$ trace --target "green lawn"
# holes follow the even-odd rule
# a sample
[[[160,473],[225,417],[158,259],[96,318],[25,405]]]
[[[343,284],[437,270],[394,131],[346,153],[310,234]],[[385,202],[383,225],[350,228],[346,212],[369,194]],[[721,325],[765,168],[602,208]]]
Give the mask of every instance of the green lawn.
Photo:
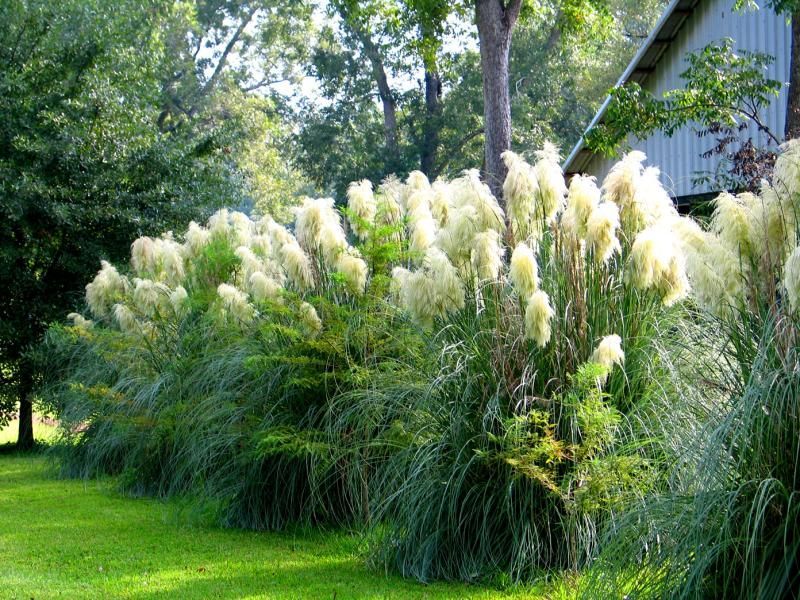
[[[427,586],[369,570],[359,556],[357,539],[341,533],[313,533],[298,535],[248,532],[180,524],[174,505],[153,500],[125,498],[114,492],[110,483],[57,480],[48,475],[45,460],[38,456],[23,456],[0,452],[0,598],[136,598],[336,598],[542,598],[532,590],[509,593],[486,588],[438,583]]]
[[[39,419],[35,417],[33,426],[34,434],[34,438],[38,441],[46,441],[54,434],[56,428],[43,422]],[[7,444],[15,443],[17,439],[18,429],[18,420],[14,419],[4,428],[0,427],[0,446]]]

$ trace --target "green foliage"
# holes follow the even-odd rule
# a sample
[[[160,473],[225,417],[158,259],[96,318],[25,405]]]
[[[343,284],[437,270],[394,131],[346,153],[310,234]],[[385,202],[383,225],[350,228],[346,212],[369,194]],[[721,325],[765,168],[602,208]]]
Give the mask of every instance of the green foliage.
[[[790,598],[798,583],[798,557],[800,553],[799,515],[796,500],[800,483],[795,457],[798,451],[798,397],[800,386],[795,369],[788,369],[780,345],[785,330],[770,318],[738,328],[730,321],[715,321],[713,325],[725,334],[723,350],[727,363],[724,397],[712,404],[706,402],[689,406],[694,413],[705,417],[699,426],[671,431],[671,443],[676,447],[680,461],[670,468],[670,488],[659,494],[647,497],[641,505],[622,514],[609,530],[597,573],[585,581],[584,597],[593,598],[623,587],[640,598]],[[796,344],[787,350],[793,355],[797,352]],[[666,423],[676,419],[664,413]],[[744,324],[751,320],[748,315],[742,314]]]
[[[734,51],[734,41],[728,38],[708,45],[699,51],[687,55],[688,67],[680,76],[686,83],[685,88],[665,92],[663,99],[657,98],[637,84],[630,83],[612,91],[612,100],[607,109],[604,120],[587,134],[587,146],[608,155],[614,155],[630,134],[642,140],[658,130],[669,136],[687,124],[696,123],[703,129],[713,125],[734,126],[742,120],[751,121],[775,144],[777,137],[761,121],[760,113],[777,95],[783,86],[782,82],[765,77],[764,69],[774,61],[774,57],[758,52]]]
[[[721,195],[717,200],[708,245],[721,244],[731,255],[716,251],[717,266],[725,259],[733,262],[731,281],[741,288],[727,297],[721,288],[712,292],[722,297],[702,304],[709,312],[696,317],[713,336],[698,338],[681,374],[687,382],[676,406],[673,402],[654,409],[653,416],[645,425],[651,436],[674,459],[663,466],[667,485],[625,510],[610,527],[598,562],[600,569],[586,580],[585,598],[594,598],[622,588],[639,598],[794,598],[800,582],[800,512],[796,501],[800,490],[800,471],[796,460],[800,449],[800,380],[798,376],[798,314],[794,291],[798,283],[789,266],[798,253],[797,205],[798,197],[797,144],[790,142],[777,159],[773,186],[764,189],[761,197]],[[770,228],[765,231],[759,211],[772,215]],[[731,217],[736,210],[743,210],[739,224]],[[752,208],[742,202],[744,197],[756,198]]]
[[[0,538],[5,541],[0,550],[0,585],[5,595],[42,598],[77,597],[93,600],[129,596],[165,598],[179,596],[188,600],[201,600],[211,597],[225,599],[268,595],[276,600],[303,598],[319,600],[341,597],[432,600],[467,597],[482,600],[543,598],[550,586],[542,584],[514,590],[441,583],[424,585],[363,567],[361,539],[344,532],[326,533],[304,530],[269,534],[219,529],[191,516],[183,503],[124,498],[109,491],[109,482],[68,481],[51,478],[42,458],[2,455],[0,461]]]
[[[374,387],[357,394],[352,420],[364,419],[357,425],[346,419],[339,430],[352,429],[363,437],[358,465],[376,471],[376,490],[371,493],[376,521],[383,524],[379,534],[379,559],[406,575],[421,579],[480,579],[500,571],[513,579],[526,579],[543,569],[578,567],[591,557],[597,547],[596,531],[610,510],[624,506],[654,484],[643,448],[634,439],[627,416],[647,405],[651,382],[658,378],[658,367],[636,352],[651,353],[657,330],[642,328],[636,338],[625,338],[631,353],[624,373],[615,373],[607,386],[613,396],[600,390],[597,378],[608,372],[601,365],[580,365],[573,379],[564,349],[534,351],[522,339],[521,316],[490,288],[482,290],[488,306],[474,317],[469,309],[448,321],[429,343],[438,358],[406,363],[403,370],[375,380]],[[590,321],[589,328],[621,328],[621,321],[606,322],[604,316],[600,322]],[[574,349],[578,356],[588,357],[590,349]]]
[[[319,189],[343,199],[347,183],[366,178],[377,182],[393,172],[402,177],[421,166],[421,159],[433,140],[435,159],[425,174],[432,180],[440,176],[452,177],[483,160],[483,91],[479,57],[472,29],[475,3],[432,0],[375,0],[361,3],[343,2],[375,45],[389,79],[398,122],[398,149],[387,153],[384,142],[385,129],[379,105],[373,67],[353,34],[328,26],[320,32],[311,59],[311,71],[326,102],[301,102],[299,130],[295,138],[294,158]],[[635,51],[638,35],[646,34],[663,5],[659,0],[633,4],[625,0],[607,2],[570,2],[525,3],[522,17],[516,28],[510,58],[511,103],[514,147],[531,154],[549,140],[563,149],[573,145],[609,88]],[[441,82],[441,93],[432,107],[426,103],[425,74],[435,74]],[[339,148],[343,151],[331,154],[329,148]]]
[[[7,1],[0,9],[0,104],[4,117],[0,135],[0,207],[3,217],[0,227],[0,280],[3,284],[0,318],[0,362],[3,366],[0,417],[4,422],[18,397],[26,395],[34,375],[24,363],[25,352],[40,339],[47,323],[63,317],[100,259],[119,260],[125,256],[131,239],[139,234],[169,229],[226,201],[238,203],[243,191],[227,152],[240,133],[236,119],[213,125],[194,123],[168,133],[157,128],[164,70],[171,57],[164,35],[175,22],[175,15],[160,3],[122,2],[111,12],[105,4],[87,0],[70,0],[61,3]]]

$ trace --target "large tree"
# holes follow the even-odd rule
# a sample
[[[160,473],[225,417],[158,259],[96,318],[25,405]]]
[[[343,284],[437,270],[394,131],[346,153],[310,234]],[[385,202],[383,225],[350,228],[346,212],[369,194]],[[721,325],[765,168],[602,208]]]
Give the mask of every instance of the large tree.
[[[481,70],[483,77],[485,146],[485,162],[484,175],[490,188],[497,198],[502,198],[502,188],[507,170],[501,157],[502,153],[511,148],[511,108],[509,84],[509,55],[513,31],[518,19],[522,5],[522,0],[475,0],[475,16],[480,42]]]
[[[489,40],[476,40],[475,16],[478,5],[473,1],[447,2],[443,0],[371,0],[364,2],[337,0],[338,16],[359,17],[356,26],[345,22],[339,30],[334,19],[321,35],[314,56],[312,72],[326,101],[305,103],[296,145],[301,163],[321,188],[341,196],[349,181],[366,177],[376,181],[391,172],[403,173],[418,167],[431,178],[483,164],[486,177],[500,183],[504,175],[492,176],[490,168],[503,169],[500,154],[511,145],[521,151],[533,151],[549,139],[564,148],[577,141],[583,128],[660,12],[661,1],[610,0],[606,3],[549,1],[536,4],[522,2],[505,74],[487,76],[482,62]],[[510,141],[501,140],[492,151],[484,141],[487,126],[484,112],[509,114]],[[352,27],[369,36],[376,53],[370,61]],[[392,131],[393,151],[388,152],[387,131]],[[347,150],[336,154],[329,152],[331,146]],[[486,91],[487,78],[496,82]],[[382,68],[371,68],[377,60]]]
[[[0,4],[0,208],[0,286],[0,425],[5,424],[19,405],[19,446],[32,446],[32,392],[37,376],[29,353],[50,321],[63,319],[69,307],[75,306],[85,283],[103,259],[122,261],[132,238],[142,234],[154,234],[198,217],[220,203],[241,204],[246,189],[237,160],[250,140],[248,135],[255,112],[243,102],[233,105],[229,91],[271,82],[277,72],[260,67],[261,80],[230,60],[234,52],[265,52],[277,46],[251,41],[251,36],[266,36],[273,29],[251,25],[262,13],[267,24],[271,4],[238,2],[166,3],[159,0],[122,0],[111,7],[101,0],[9,0]]]

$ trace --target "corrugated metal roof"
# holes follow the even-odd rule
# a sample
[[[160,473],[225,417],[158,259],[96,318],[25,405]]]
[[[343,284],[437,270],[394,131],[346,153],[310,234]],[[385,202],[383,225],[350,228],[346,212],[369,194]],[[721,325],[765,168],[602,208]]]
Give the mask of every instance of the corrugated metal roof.
[[[791,30],[786,18],[772,10],[741,11],[736,9],[736,0],[676,0],[668,6],[655,28],[619,80],[618,85],[634,80],[656,97],[684,85],[681,75],[686,69],[686,55],[723,38],[733,38],[738,50],[764,52],[776,59],[764,69],[765,77],[786,83],[790,79]],[[660,167],[662,183],[673,197],[680,198],[719,191],[715,177],[726,169],[723,156],[705,153],[717,143],[713,135],[701,135],[703,127],[691,122],[668,135],[657,130],[643,140],[629,135],[630,148],[646,153],[649,164]],[[587,150],[580,140],[564,164],[567,174],[586,173],[603,180],[616,160]],[[784,85],[776,99],[760,109],[761,120],[777,138],[783,134],[789,89]],[[752,139],[756,145],[770,145],[768,137],[754,122],[745,120],[739,135],[742,139]],[[602,120],[608,105],[608,98],[591,123],[591,128]]]
[[[701,0],[672,0],[649,35],[615,85],[616,88],[629,82],[642,83],[653,71],[669,45],[674,41],[676,36],[687,20],[694,12]],[[584,137],[586,133],[601,121],[611,100],[611,96],[608,96],[580,139],[573,148],[563,165],[563,169],[567,173],[581,172],[594,154],[584,147]]]

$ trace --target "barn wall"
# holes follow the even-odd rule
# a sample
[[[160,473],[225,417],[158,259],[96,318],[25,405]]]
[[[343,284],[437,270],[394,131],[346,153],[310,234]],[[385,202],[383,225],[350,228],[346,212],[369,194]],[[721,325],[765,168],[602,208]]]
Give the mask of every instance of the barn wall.
[[[683,87],[684,83],[679,76],[687,67],[685,57],[687,53],[699,50],[710,43],[729,36],[734,40],[736,49],[763,52],[773,55],[777,59],[769,68],[767,77],[787,82],[789,78],[790,29],[785,19],[766,8],[757,11],[737,12],[733,10],[734,0],[709,0],[698,3],[694,13],[686,22],[651,74],[642,85],[658,97],[668,90]],[[713,191],[707,184],[701,186],[692,184],[693,175],[698,172],[712,172],[719,166],[717,157],[705,159],[699,155],[713,146],[713,138],[697,136],[693,127],[687,126],[678,131],[670,138],[659,132],[644,141],[629,140],[631,147],[643,151],[648,157],[648,164],[659,166],[662,172],[662,182],[676,197]],[[762,113],[765,123],[780,139],[784,129],[787,92],[785,87],[779,97]],[[615,161],[594,155],[583,171],[602,179]],[[766,136],[751,124],[745,137],[751,136],[760,143],[767,144]]]

